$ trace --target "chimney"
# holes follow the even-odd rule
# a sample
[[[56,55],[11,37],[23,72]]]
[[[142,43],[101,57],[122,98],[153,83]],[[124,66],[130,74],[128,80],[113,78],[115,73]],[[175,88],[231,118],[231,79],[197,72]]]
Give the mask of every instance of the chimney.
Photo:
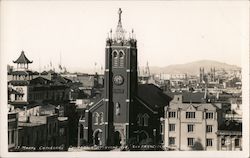
[[[175,103],[182,103],[182,95],[180,94],[176,95],[174,95],[172,102]]]

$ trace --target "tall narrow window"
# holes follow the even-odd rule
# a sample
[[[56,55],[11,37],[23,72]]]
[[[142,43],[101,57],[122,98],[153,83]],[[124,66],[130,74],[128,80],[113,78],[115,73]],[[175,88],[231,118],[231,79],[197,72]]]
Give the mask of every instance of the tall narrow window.
[[[193,124],[189,124],[187,125],[188,131],[189,132],[194,132],[194,125]]]
[[[137,124],[140,126],[142,126],[142,114],[138,114],[137,117]]]
[[[98,118],[99,120],[99,115],[96,111],[94,114],[94,124],[97,125],[99,121]]]
[[[118,52],[117,51],[113,51],[112,55],[113,63],[113,67],[118,67],[118,63],[119,65],[118,61],[119,62],[118,58],[119,60],[118,56]]]
[[[100,124],[103,124],[104,123],[104,119],[103,112],[101,112],[100,115]]]
[[[225,138],[222,138],[221,141],[221,146],[224,147],[225,145]]]
[[[240,145],[240,139],[236,138],[238,139],[235,139],[235,147],[239,147]]]
[[[143,116],[144,122],[144,126],[148,126],[149,115],[148,114],[144,114],[144,118]]]
[[[116,111],[116,115],[120,115],[120,104],[117,102],[115,105]]]
[[[124,54],[121,50],[119,53],[119,67],[124,67]]]
[[[206,146],[213,146],[212,141],[212,139],[206,139]]]
[[[212,131],[212,125],[207,125],[206,127],[206,131],[207,133],[211,133]]]
[[[194,138],[187,138],[188,147],[189,146],[193,146],[194,144]]]

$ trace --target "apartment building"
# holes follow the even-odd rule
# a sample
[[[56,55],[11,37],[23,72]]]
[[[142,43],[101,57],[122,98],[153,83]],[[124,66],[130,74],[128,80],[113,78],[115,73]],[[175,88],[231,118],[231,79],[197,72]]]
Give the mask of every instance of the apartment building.
[[[217,150],[217,137],[216,133],[218,129],[218,120],[220,116],[217,106],[210,103],[193,103],[190,97],[190,103],[183,103],[181,94],[178,95],[174,95],[173,100],[171,101],[169,106],[165,108],[164,128],[164,146],[169,150]]]

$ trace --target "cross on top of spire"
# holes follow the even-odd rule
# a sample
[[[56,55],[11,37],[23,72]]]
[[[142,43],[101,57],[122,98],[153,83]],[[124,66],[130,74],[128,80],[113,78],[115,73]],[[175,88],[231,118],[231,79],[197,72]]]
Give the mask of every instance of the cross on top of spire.
[[[119,17],[119,22],[117,23],[121,23],[121,17],[122,11],[120,7],[118,11]]]
[[[122,11],[120,7],[118,11],[119,18],[117,27],[116,32],[116,39],[119,40],[124,40],[125,36],[125,31],[122,27],[121,18]]]
[[[122,43],[126,42],[125,43],[129,41],[134,40],[135,43],[136,41],[134,31],[132,28],[132,32],[129,33],[129,36],[127,36],[127,33],[125,29],[123,29],[121,20],[122,10],[123,9],[119,8],[117,14],[118,12],[118,23],[115,31],[113,35],[113,33],[112,29],[108,32],[107,41],[110,42],[110,41],[114,43],[114,42],[118,43],[122,42]]]

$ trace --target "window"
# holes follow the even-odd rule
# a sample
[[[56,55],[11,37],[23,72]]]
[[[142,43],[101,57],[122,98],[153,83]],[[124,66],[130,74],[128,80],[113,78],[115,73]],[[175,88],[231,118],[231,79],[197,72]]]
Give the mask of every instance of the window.
[[[57,125],[55,121],[53,130],[54,134],[56,131]]]
[[[137,118],[137,122],[139,126],[142,126],[142,115],[140,114],[138,114]]]
[[[65,132],[65,129],[64,128],[60,128],[59,131],[59,136],[63,136]],[[81,124],[80,129],[82,126]],[[82,132],[82,131],[83,130],[79,131]]]
[[[96,111],[94,114],[94,124],[97,125],[99,121],[98,118],[99,120],[99,115]]]
[[[118,67],[118,53],[119,52],[115,51],[113,53],[113,65],[114,67]]]
[[[170,112],[168,113],[169,115],[168,114],[169,118],[175,118],[176,116],[176,112]]]
[[[163,125],[161,123],[160,128],[160,133],[163,134]]]
[[[221,146],[225,146],[225,138],[222,138],[221,141]]]
[[[175,131],[175,124],[169,124],[169,131]]]
[[[189,124],[187,125],[188,131],[189,132],[193,132],[194,130],[194,125],[193,124]]]
[[[118,103],[115,104],[116,110],[116,115],[120,115],[120,104]]]
[[[169,137],[169,145],[175,145],[175,137]]]
[[[213,112],[206,112],[206,119],[213,119]]]
[[[8,131],[8,144],[10,144],[10,141],[11,131]]]
[[[213,144],[212,143],[212,139],[206,139],[206,146],[212,146]]]
[[[148,114],[144,114],[143,119],[144,119],[143,123],[145,123],[142,125],[147,126],[148,126],[148,121],[149,117]]]
[[[186,112],[186,118],[195,118],[195,112]]]
[[[206,127],[206,131],[207,133],[211,133],[212,131],[212,125],[207,125]]]
[[[189,146],[193,146],[194,144],[194,138],[187,138],[188,147]]]
[[[239,147],[240,145],[240,139],[235,139],[235,147]]]
[[[124,67],[124,54],[121,50],[119,53],[120,62],[119,60],[120,64],[119,62],[119,67]]]
[[[100,124],[103,124],[104,123],[104,119],[103,112],[101,112],[100,115]]]
[[[11,142],[13,145],[14,141],[14,130],[12,130],[11,135]]]

